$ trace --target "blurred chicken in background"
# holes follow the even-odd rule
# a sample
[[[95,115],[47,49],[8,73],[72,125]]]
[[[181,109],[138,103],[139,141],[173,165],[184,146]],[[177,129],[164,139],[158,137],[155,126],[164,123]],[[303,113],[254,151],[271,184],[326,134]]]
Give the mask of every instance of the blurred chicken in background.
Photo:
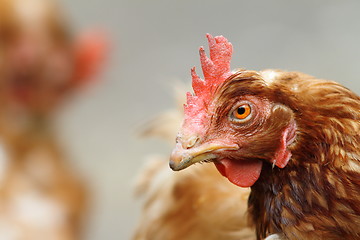
[[[56,240],[79,239],[81,234],[81,227],[87,200],[85,186],[75,172],[69,166],[54,134],[52,123],[54,112],[65,98],[88,82],[89,78],[95,74],[102,62],[105,49],[104,39],[98,34],[87,34],[75,39],[72,35],[59,12],[58,6],[50,0],[0,0],[0,147],[0,239],[9,240],[15,239],[20,240],[37,239]]]
[[[186,171],[173,173],[169,168],[168,162],[169,156],[155,155],[149,157],[148,161],[138,176],[136,188],[136,195],[143,198],[143,207],[139,223],[132,240],[177,240],[181,239],[192,240],[206,239],[211,240],[256,240],[254,229],[248,227],[247,208],[247,201],[250,192],[250,188],[238,188],[231,184],[227,184],[227,180],[219,174],[214,166],[207,164],[190,168]],[[142,134],[146,137],[159,137],[172,144],[183,119],[183,105],[186,101],[185,96],[185,87],[176,87],[177,108],[166,112],[151,121],[145,127]]]

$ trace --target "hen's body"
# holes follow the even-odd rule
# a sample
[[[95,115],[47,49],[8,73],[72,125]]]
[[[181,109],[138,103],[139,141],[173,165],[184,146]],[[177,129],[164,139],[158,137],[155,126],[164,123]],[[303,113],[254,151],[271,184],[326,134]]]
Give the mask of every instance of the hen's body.
[[[142,177],[147,187],[141,189],[145,197],[145,202],[143,211],[141,215],[141,220],[134,236],[133,240],[177,240],[181,239],[194,240],[204,239],[213,240],[255,240],[254,229],[248,226],[247,215],[247,201],[249,194],[249,189],[240,189],[228,183],[216,170],[213,165],[201,166],[196,166],[190,171],[185,171],[174,175],[169,171],[167,162],[168,158],[156,157],[146,171],[142,171]],[[147,172],[147,176],[143,174]]]
[[[272,79],[264,78],[267,86],[273,94],[276,101],[288,105],[294,111],[297,127],[297,136],[295,142],[289,146],[292,156],[286,167],[282,169],[272,167],[270,163],[264,164],[260,177],[252,187],[249,203],[250,211],[259,236],[264,237],[270,233],[283,232],[290,239],[360,239],[360,233],[360,138],[360,98],[349,90],[334,82],[319,80],[304,74],[283,72],[272,72]],[[270,74],[262,74],[266,77]]]
[[[22,240],[44,239],[53,240],[71,240],[80,239],[82,226],[86,205],[86,190],[82,181],[69,166],[64,155],[52,134],[46,127],[42,126],[41,129],[28,129],[15,136],[4,135],[4,132],[9,132],[1,128],[1,151],[0,194],[0,238],[6,240],[13,240],[17,239]]]

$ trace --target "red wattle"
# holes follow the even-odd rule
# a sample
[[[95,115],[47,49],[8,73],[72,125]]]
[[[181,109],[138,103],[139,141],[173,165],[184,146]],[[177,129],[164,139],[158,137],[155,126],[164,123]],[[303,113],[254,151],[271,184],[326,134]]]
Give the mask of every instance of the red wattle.
[[[239,160],[239,161],[227,159],[223,159],[215,163],[215,165],[220,173],[224,176],[228,178],[229,181],[238,186],[243,187],[249,187],[253,185],[258,179],[260,175],[262,167],[262,161],[258,160]]]

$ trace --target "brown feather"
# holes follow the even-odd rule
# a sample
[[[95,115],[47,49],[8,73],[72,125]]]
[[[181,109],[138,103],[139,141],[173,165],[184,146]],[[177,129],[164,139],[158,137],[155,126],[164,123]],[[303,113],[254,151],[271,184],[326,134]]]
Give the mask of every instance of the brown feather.
[[[168,159],[159,157],[157,161],[153,159],[151,165],[148,169],[149,173],[147,181],[142,181],[143,183],[147,182],[147,187],[140,190],[144,191],[146,188],[144,208],[141,216],[141,220],[134,236],[133,240],[160,240],[164,239],[173,240],[183,239],[192,240],[204,239],[215,240],[234,240],[238,239],[251,240],[255,239],[254,233],[253,229],[247,226],[246,203],[250,189],[241,189],[228,183],[216,170],[212,165],[204,165],[194,166],[192,171],[185,171],[173,174],[169,168],[167,162]]]

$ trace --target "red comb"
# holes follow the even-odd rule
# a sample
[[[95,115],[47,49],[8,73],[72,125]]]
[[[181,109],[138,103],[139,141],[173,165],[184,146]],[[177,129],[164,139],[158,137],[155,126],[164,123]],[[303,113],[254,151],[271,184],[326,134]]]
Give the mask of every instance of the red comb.
[[[204,48],[200,47],[199,51],[202,69],[203,70],[204,80],[197,75],[195,71],[195,67],[191,68],[192,82],[192,86],[194,91],[194,95],[187,93],[187,103],[185,106],[185,114],[187,117],[197,115],[201,109],[208,105],[211,100],[214,93],[217,87],[223,82],[231,75],[230,66],[230,62],[232,54],[233,49],[232,45],[226,38],[222,36],[218,36],[214,37],[207,33],[206,38],[207,36],[210,52],[210,59],[206,56]]]

